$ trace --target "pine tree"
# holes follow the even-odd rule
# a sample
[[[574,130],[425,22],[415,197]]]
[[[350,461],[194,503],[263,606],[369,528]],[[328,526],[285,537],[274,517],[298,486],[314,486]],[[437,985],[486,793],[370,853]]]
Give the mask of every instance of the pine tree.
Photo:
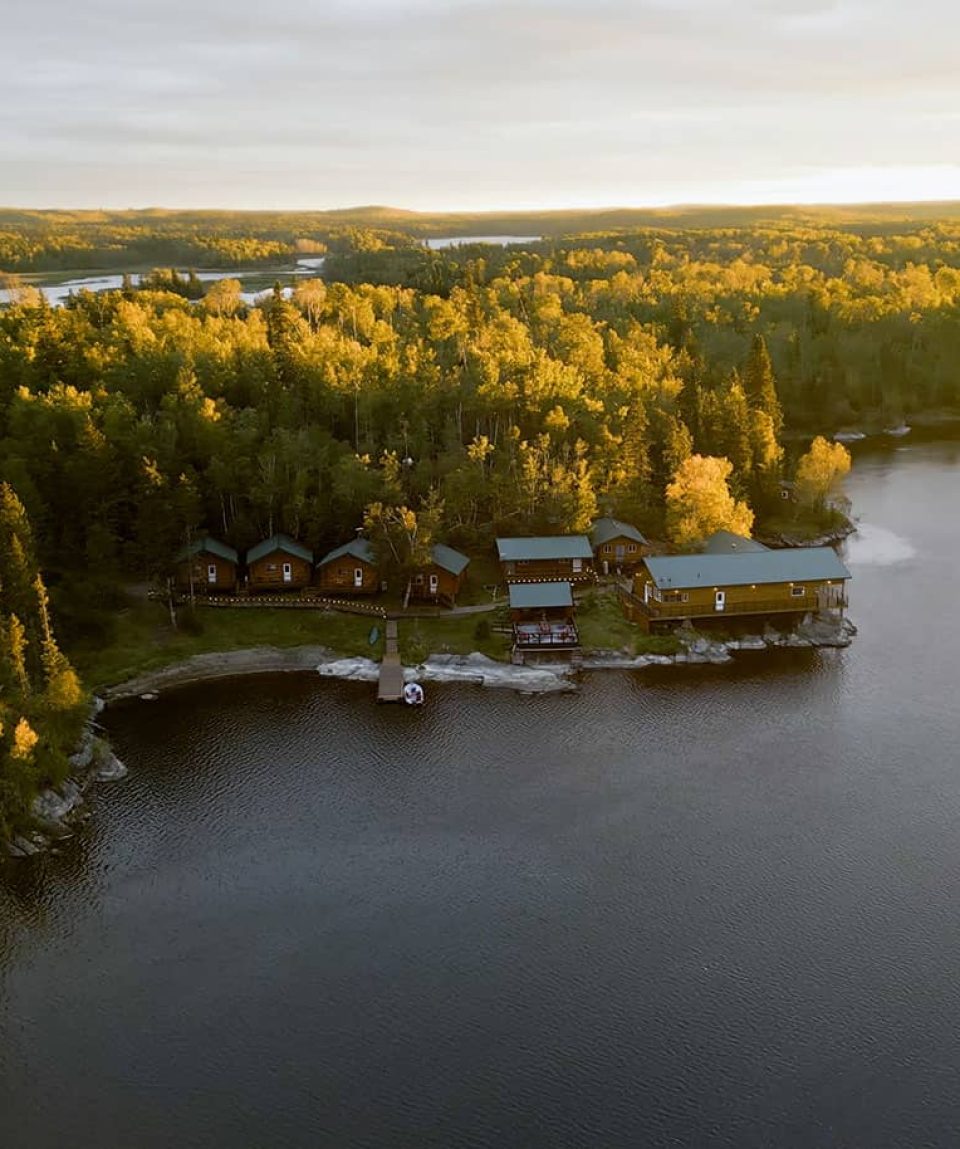
[[[783,416],[777,392],[776,382],[770,357],[763,335],[756,334],[752,342],[751,349],[744,367],[743,376],[744,389],[751,407],[764,411],[771,419],[775,435],[779,441],[783,426]]]

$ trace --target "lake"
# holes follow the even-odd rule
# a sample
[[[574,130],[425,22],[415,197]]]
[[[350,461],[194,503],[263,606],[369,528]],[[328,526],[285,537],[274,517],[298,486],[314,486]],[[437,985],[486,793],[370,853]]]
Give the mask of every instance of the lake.
[[[591,674],[578,694],[526,697],[469,687],[431,688],[424,709],[376,708],[372,687],[297,675],[225,681],[112,708],[104,718],[131,775],[94,793],[94,819],[62,855],[6,865],[0,892],[0,1143],[7,1149],[70,1145],[424,1147],[945,1146],[955,1143],[960,1088],[958,867],[960,863],[960,763],[957,756],[959,616],[952,598],[960,556],[955,510],[960,443],[910,439],[857,445],[848,487],[862,530],[848,542],[852,611],[861,633],[849,650],[742,653],[732,665]]]
[[[253,281],[264,285],[240,293],[245,303],[253,304],[272,288],[272,283],[264,280],[293,276],[317,276],[321,274],[325,257],[310,257],[297,259],[295,267],[272,272],[263,268],[195,271],[198,280],[209,283],[228,278]],[[83,290],[95,293],[108,290],[119,290],[123,285],[124,272],[111,273],[85,276],[54,282],[42,275],[24,277],[24,283],[38,288],[51,306],[62,306],[70,296]],[[11,293],[8,289],[0,289],[0,305],[10,303]],[[132,283],[139,284],[140,274],[129,272]],[[284,292],[288,297],[291,289],[285,287]],[[180,269],[185,275],[187,269]]]
[[[427,247],[433,250],[442,250],[464,245],[484,245],[505,247],[514,245],[538,243],[542,241],[543,236],[495,235],[473,235],[469,236],[433,237],[423,240]]]

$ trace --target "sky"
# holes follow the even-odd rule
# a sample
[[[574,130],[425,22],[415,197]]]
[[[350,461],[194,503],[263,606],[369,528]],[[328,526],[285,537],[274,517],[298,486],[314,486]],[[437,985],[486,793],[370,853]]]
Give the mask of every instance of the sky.
[[[950,0],[165,0],[3,0],[0,24],[0,205],[30,207],[318,209],[374,204],[438,211],[719,203],[796,203],[960,199],[960,2]]]

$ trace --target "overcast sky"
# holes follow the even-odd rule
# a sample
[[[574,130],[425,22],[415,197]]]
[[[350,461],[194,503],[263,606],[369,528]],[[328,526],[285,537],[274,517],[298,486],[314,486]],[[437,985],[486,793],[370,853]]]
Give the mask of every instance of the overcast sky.
[[[823,202],[960,197],[960,0],[161,0],[3,0],[0,21],[0,202],[9,206],[323,208],[375,203],[422,209],[639,205],[690,202]]]

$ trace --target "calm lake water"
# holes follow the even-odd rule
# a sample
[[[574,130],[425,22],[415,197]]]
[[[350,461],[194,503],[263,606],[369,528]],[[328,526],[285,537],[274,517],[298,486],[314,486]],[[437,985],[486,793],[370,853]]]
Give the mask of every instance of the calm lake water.
[[[52,306],[62,306],[71,295],[83,290],[95,293],[108,290],[119,290],[123,285],[123,273],[108,273],[100,275],[80,277],[58,282],[45,282],[43,277],[26,276],[23,281],[39,288]],[[271,273],[260,268],[211,271],[199,271],[194,274],[201,282],[210,283],[227,278],[261,281]],[[325,257],[311,257],[298,259],[294,268],[284,270],[281,276],[298,275],[321,275]],[[272,283],[268,283],[255,290],[241,291],[240,295],[245,303],[252,304],[272,289]],[[0,289],[0,305],[10,303],[11,293],[6,289]],[[140,279],[139,273],[130,273],[130,279],[135,285]],[[291,289],[285,288],[284,293],[289,296]]]
[[[372,687],[296,675],[214,684],[111,710],[106,721],[131,776],[95,792],[95,820],[65,855],[8,866],[0,897],[0,1143],[7,1149],[73,1146],[600,1147],[941,1147],[958,1143],[960,1082],[960,756],[960,621],[956,607],[958,444],[911,441],[860,448],[849,488],[863,527],[847,548],[859,637],[848,651],[741,655],[734,665],[592,675],[579,694],[529,698],[465,687],[433,688],[423,711],[375,707]]]

